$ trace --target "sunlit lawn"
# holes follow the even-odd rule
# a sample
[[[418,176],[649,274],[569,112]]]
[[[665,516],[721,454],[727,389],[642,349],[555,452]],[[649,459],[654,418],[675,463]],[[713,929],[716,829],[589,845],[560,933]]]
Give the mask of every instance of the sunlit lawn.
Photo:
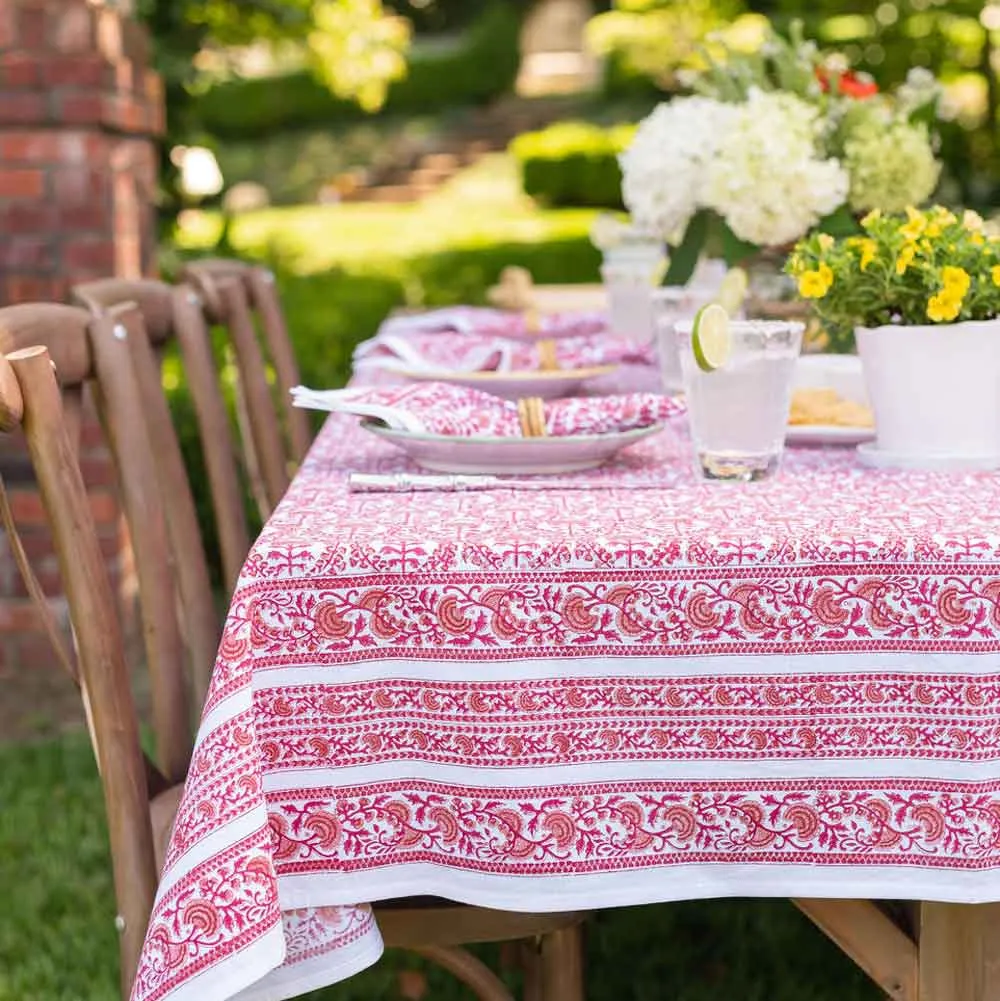
[[[463,172],[424,201],[412,204],[353,203],[264,209],[236,217],[231,230],[231,242],[237,251],[262,256],[278,256],[300,273],[313,273],[337,267],[389,270],[413,257],[484,244],[541,243],[555,239],[586,238],[594,216],[593,210],[541,210],[520,192],[514,161],[498,153]],[[221,230],[220,215],[206,212],[186,215],[178,244],[183,250],[213,247]]]

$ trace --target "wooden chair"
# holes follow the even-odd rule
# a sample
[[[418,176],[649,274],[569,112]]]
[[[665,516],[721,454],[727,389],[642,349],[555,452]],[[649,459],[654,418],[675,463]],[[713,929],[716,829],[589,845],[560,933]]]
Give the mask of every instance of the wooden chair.
[[[54,305],[26,305],[0,309],[0,393],[0,431],[23,428],[54,538],[78,651],[76,662],[64,651],[63,659],[81,687],[104,791],[119,919],[122,994],[128,998],[156,890],[158,863],[165,853],[191,748],[166,514],[153,451],[143,417],[145,403],[135,371],[131,333],[142,320],[134,310],[125,320],[119,312],[94,318],[84,310]],[[386,945],[416,949],[455,974],[484,1001],[509,1001],[510,996],[497,976],[460,945],[476,942],[533,939],[540,944],[527,967],[529,1001],[583,1001],[579,914],[520,915],[434,900],[414,899],[375,906]],[[157,752],[155,763],[144,759],[123,642],[77,458],[80,403],[85,382],[98,383],[98,403],[118,469],[140,577],[146,621]],[[52,619],[43,598],[39,608]],[[11,534],[13,550],[24,554]]]
[[[283,316],[273,274],[264,268],[233,260],[209,259],[189,264],[182,274],[201,293],[209,320],[226,327],[236,362],[238,413],[248,472],[254,485],[254,492],[262,517],[266,518],[287,489],[291,470],[303,460],[311,441],[309,420],[304,410],[292,406],[290,390],[301,381],[289,335]],[[269,384],[267,365],[273,366],[277,406]]]
[[[180,447],[171,425],[157,356],[172,339],[178,341],[198,425],[213,506],[226,588],[234,588],[251,543],[236,458],[236,451],[199,295],[189,284],[173,287],[160,281],[107,279],[76,286],[73,291],[74,299],[97,316],[133,302],[142,314],[147,343],[133,344],[135,366],[149,409],[147,414],[156,452],[163,460],[158,466],[168,501],[167,515],[174,549],[183,552],[202,543],[197,528],[194,500],[187,483]],[[186,607],[197,617],[199,608],[212,607],[204,602],[204,567],[190,567],[196,560],[178,560],[181,592]]]

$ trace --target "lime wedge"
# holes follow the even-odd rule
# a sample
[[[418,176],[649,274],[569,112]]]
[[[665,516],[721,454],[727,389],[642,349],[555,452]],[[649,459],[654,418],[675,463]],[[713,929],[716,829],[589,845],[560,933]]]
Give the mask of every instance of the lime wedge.
[[[692,329],[692,349],[696,363],[702,371],[711,372],[723,367],[729,358],[731,351],[730,318],[726,310],[716,302],[702,308],[695,317]]]
[[[736,315],[742,307],[748,291],[748,277],[745,270],[735,266],[727,272],[720,285],[718,294],[715,301],[723,307],[730,316]]]

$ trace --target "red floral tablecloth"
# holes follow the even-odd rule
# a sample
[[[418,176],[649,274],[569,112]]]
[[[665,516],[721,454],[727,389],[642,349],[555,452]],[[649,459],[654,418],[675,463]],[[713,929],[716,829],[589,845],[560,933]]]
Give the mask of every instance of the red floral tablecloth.
[[[422,893],[519,910],[558,910],[728,895],[874,897],[981,901],[1000,899],[1000,478],[994,475],[894,474],[861,470],[849,450],[792,451],[777,482],[716,488],[684,477],[675,489],[349,495],[346,474],[405,469],[400,454],[334,415],[251,554],[234,597],[133,996],[138,1001],[166,998],[281,998],[346,977],[376,960],[382,945],[366,901]],[[633,449],[597,476],[623,487],[663,482],[665,467],[686,468],[682,443],[668,432]]]

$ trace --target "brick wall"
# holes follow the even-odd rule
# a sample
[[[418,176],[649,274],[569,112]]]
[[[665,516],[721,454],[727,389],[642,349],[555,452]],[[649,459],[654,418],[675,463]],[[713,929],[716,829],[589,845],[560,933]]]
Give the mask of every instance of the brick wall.
[[[162,133],[164,113],[162,83],[149,68],[149,42],[143,30],[125,16],[123,7],[79,0],[0,0],[0,305],[32,301],[64,301],[73,283],[114,274],[131,277],[153,272],[155,251],[154,205],[157,162],[154,139]],[[130,621],[134,602],[135,580],[130,547],[114,487],[114,470],[91,408],[83,425],[81,459],[109,572]],[[4,542],[0,552],[0,680],[7,682],[54,663]],[[0,465],[28,553],[44,587],[59,607],[60,585],[44,516],[24,449],[19,440],[0,440]]]

